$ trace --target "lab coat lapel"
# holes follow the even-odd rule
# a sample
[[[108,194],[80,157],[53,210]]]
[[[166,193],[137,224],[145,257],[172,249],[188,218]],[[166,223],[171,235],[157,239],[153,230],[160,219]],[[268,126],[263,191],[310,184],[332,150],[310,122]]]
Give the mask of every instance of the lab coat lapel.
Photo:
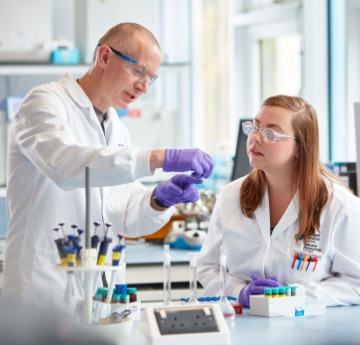
[[[78,83],[75,78],[69,74],[66,73],[61,77],[60,82],[68,94],[70,98],[72,98],[75,103],[81,108],[88,108],[88,109],[92,108],[92,104],[90,100]]]
[[[280,235],[280,234],[291,226],[298,218],[298,206],[297,208],[298,202],[298,194],[296,193],[294,197],[290,203],[284,214],[275,228],[273,232],[272,237],[275,238]]]
[[[267,186],[266,188],[261,205],[261,206],[257,208],[254,212],[255,217],[260,228],[264,239],[268,247],[270,246],[270,223],[269,202],[268,191]]]
[[[102,130],[94,109],[92,104],[90,100],[78,83],[74,77],[66,73],[60,80],[60,82],[66,90],[70,98],[72,98],[75,103],[79,106],[80,110],[88,120],[93,126],[98,133],[99,144],[106,145],[106,139]]]

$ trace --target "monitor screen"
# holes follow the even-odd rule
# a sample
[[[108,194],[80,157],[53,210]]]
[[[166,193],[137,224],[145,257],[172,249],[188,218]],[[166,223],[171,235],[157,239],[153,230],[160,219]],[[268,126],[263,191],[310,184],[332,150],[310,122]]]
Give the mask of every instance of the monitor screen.
[[[6,199],[0,196],[0,239],[2,239],[6,237],[7,231],[7,225],[8,227],[7,220],[6,203]]]
[[[356,103],[355,104],[355,127],[356,143],[357,161],[356,166],[356,170],[357,190],[357,194],[360,198],[360,103],[358,102]]]
[[[237,142],[235,155],[234,156],[234,161],[231,179],[231,181],[246,175],[250,172],[251,168],[248,158],[246,148],[247,139],[247,135],[244,134],[242,130],[242,123],[246,121],[251,121],[254,119],[241,119],[239,125]]]

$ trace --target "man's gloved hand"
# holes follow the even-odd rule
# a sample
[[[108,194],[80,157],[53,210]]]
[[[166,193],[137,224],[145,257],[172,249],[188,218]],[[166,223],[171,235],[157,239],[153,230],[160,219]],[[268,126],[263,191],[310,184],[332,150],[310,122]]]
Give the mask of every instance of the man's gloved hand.
[[[165,159],[163,169],[163,171],[168,172],[178,172],[193,171],[192,176],[202,178],[207,178],[211,176],[213,170],[214,164],[213,159],[206,153],[199,149],[165,149]]]
[[[183,174],[179,174],[174,176],[169,180],[159,184],[154,190],[154,201],[160,206],[164,205],[165,207],[169,207],[179,203],[189,203],[196,202],[199,198],[199,191],[192,185],[202,183],[202,179],[187,175]]]
[[[249,307],[249,296],[252,295],[263,294],[265,288],[279,287],[281,285],[277,280],[276,278],[267,278],[269,279],[259,277],[252,273],[251,278],[254,280],[251,282],[242,289],[239,295],[239,303],[243,305],[245,307]]]

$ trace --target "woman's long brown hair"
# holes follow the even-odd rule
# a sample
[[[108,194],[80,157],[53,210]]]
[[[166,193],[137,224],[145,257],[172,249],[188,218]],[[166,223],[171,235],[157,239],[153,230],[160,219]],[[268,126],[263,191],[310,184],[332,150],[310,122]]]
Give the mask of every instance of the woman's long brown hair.
[[[305,243],[320,227],[320,218],[322,210],[330,199],[331,195],[327,185],[335,180],[340,181],[320,162],[319,155],[319,131],[316,113],[313,107],[301,98],[282,95],[267,98],[261,106],[278,106],[292,111],[294,115],[292,123],[297,141],[299,153],[297,160],[297,165],[294,170],[292,179],[298,192],[299,200],[299,231],[297,235],[297,240],[304,239]],[[254,168],[246,178],[242,184],[240,191],[240,207],[244,215],[251,218],[254,212],[261,204],[266,185],[265,175],[263,171]]]

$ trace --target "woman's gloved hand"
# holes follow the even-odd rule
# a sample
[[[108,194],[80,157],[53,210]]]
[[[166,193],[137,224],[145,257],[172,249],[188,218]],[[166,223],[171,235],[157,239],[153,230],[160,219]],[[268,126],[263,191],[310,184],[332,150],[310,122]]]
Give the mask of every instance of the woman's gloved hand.
[[[191,203],[196,202],[199,198],[199,191],[192,185],[202,183],[202,179],[187,175],[183,174],[179,174],[174,176],[169,180],[159,184],[154,190],[153,194],[155,203],[161,207],[169,207],[179,203]]]
[[[181,172],[192,171],[192,176],[200,178],[209,178],[213,171],[214,163],[212,158],[206,153],[199,149],[165,149],[165,159],[163,167],[163,171],[168,172]]]
[[[252,274],[251,277],[253,281],[251,282],[242,289],[239,295],[239,303],[243,305],[245,307],[249,307],[249,296],[252,295],[263,294],[265,288],[279,287],[281,285],[277,280],[276,278],[261,278],[257,276],[254,274]]]

